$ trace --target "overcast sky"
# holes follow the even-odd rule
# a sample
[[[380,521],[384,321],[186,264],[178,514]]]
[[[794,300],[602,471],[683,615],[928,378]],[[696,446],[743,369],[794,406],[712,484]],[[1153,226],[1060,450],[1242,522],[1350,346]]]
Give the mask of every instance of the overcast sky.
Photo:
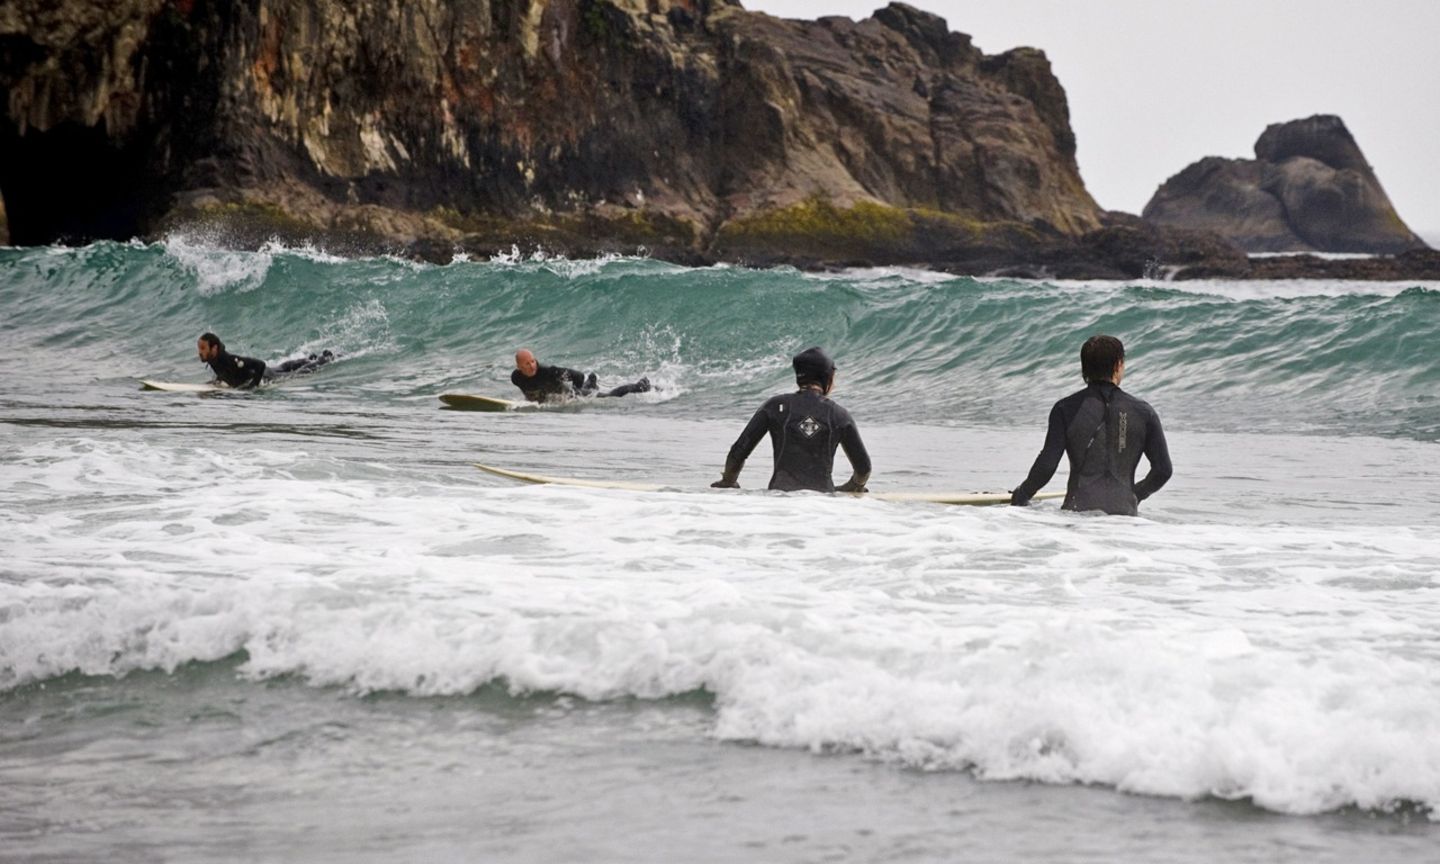
[[[1204,155],[1253,158],[1253,143],[1268,124],[1324,113],[1339,114],[1355,137],[1404,221],[1434,243],[1440,242],[1440,0],[1115,0],[911,0],[910,5],[938,14],[990,55],[1023,45],[1044,49],[1068,96],[1081,171],[1088,188],[1103,207],[1139,213],[1161,182]],[[841,15],[860,20],[886,4],[885,0],[741,0],[746,8],[788,18]]]

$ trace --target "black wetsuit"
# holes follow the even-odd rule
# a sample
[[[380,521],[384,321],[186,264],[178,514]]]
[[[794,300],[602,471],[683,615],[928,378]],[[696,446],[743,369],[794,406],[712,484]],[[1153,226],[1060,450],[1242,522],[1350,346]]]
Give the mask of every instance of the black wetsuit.
[[[796,392],[772,397],[757,411],[728,452],[726,475],[736,474],[767,431],[773,444],[774,470],[767,488],[784,491],[805,490],[835,492],[832,476],[834,455],[838,445],[843,447],[856,477],[869,478],[871,462],[857,429],[847,410],[813,389],[802,389]]]
[[[1148,403],[1131,396],[1109,381],[1093,383],[1056,403],[1050,414],[1046,440],[1025,481],[1012,492],[1012,505],[1025,505],[1052,477],[1063,453],[1069,456],[1070,472],[1063,508],[1069,510],[1100,510],[1110,514],[1137,515],[1139,503],[1158,490],[1171,478],[1172,470],[1167,444],[1158,416]],[[1151,467],[1144,479],[1135,484],[1134,477],[1142,453]]]
[[[325,350],[318,354],[311,353],[304,357],[282,362],[272,368],[267,372],[266,377],[286,375],[303,375],[311,373],[334,359],[334,354],[329,350]]]
[[[596,395],[599,387],[596,375],[562,367],[537,364],[536,375],[526,377],[517,369],[512,371],[511,382],[521,390],[528,401],[543,402],[552,397],[564,398],[575,395]],[[637,382],[619,386],[598,396],[617,397],[637,392],[646,392],[652,389],[647,377]]]
[[[234,355],[223,351],[207,363],[215,374],[217,379],[232,388],[240,389],[251,388],[275,377],[310,373],[334,359],[334,354],[328,349],[319,354],[311,354],[306,357],[283,362],[271,369],[261,360]]]
[[[230,387],[239,389],[256,387],[265,379],[267,372],[266,364],[261,360],[234,355],[222,350],[207,362],[218,380]]]

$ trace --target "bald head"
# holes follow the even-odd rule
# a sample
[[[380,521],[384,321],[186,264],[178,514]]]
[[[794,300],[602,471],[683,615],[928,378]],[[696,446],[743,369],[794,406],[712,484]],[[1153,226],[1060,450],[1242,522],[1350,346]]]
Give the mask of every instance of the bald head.
[[[538,367],[537,361],[533,353],[528,349],[521,348],[515,353],[515,365],[522,375],[528,378],[532,377],[536,374]]]

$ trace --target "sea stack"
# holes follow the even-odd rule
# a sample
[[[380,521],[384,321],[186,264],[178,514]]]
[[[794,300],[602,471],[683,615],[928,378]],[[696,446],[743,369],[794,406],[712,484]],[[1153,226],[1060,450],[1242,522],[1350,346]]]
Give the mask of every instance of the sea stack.
[[[1248,252],[1335,252],[1391,254],[1428,247],[1401,219],[1344,122],[1335,115],[1319,115],[1269,126],[1255,143],[1255,160],[1206,157],[1165,181],[1145,207],[1142,218],[1155,225],[1213,231],[1231,240]]]

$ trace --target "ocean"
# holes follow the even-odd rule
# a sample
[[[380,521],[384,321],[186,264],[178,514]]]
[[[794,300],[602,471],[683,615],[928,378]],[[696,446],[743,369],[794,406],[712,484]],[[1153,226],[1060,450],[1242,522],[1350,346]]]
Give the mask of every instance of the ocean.
[[[178,235],[162,242],[0,250],[0,798],[0,859],[9,862],[765,861],[1326,862],[1436,861],[1440,839],[1440,284],[1338,282],[1064,283],[964,278],[902,268],[831,273],[684,267],[641,258],[456,260],[445,267],[276,246],[249,253]],[[1079,344],[1100,331],[1127,342],[1126,389],[1154,405],[1167,429],[1176,476],[1134,519],[1065,513],[1056,506],[970,508],[765,492],[770,445],[761,443],[734,492],[711,490],[732,440],[763,400],[793,387],[789,356],[821,344],[840,367],[833,397],[853,413],[875,464],[872,491],[1006,491],[1022,480],[1042,443],[1050,405],[1079,387]],[[444,410],[440,392],[516,397],[508,375],[519,346],[615,385],[648,375],[654,393],[501,414]],[[316,374],[254,392],[201,395],[141,391],[137,378],[204,382],[194,340],[210,329],[235,352],[273,362],[328,348],[340,358]],[[665,484],[658,493],[515,484],[474,470],[473,461],[552,475]]]

